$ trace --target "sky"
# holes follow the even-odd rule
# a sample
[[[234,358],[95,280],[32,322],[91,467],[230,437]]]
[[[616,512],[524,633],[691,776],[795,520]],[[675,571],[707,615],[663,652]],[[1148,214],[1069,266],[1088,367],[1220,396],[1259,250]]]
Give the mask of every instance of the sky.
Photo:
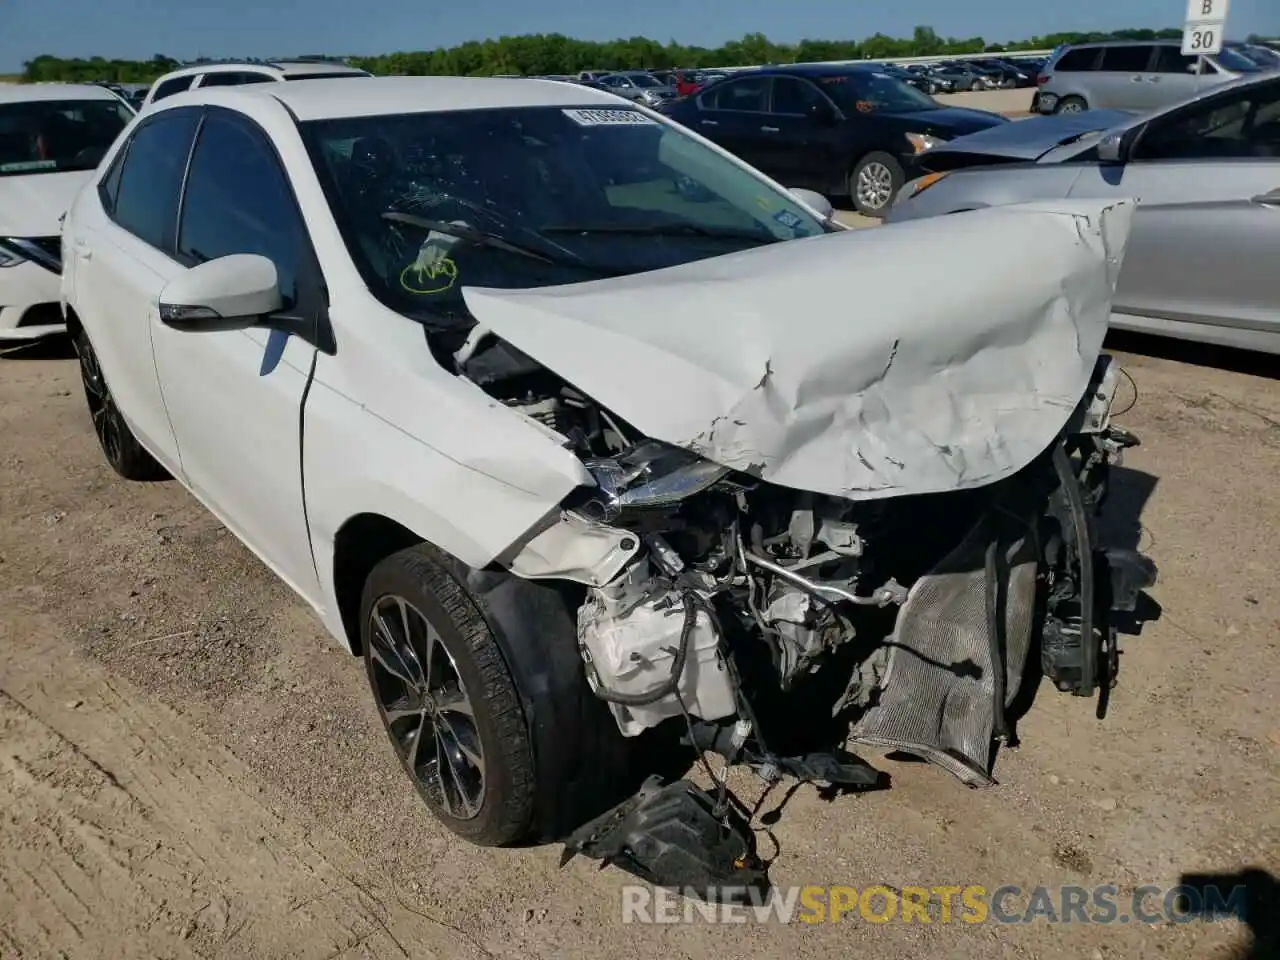
[[[19,72],[24,61],[42,53],[66,57],[148,59],[158,52],[177,58],[318,54],[359,55],[450,46],[467,40],[528,33],[560,33],[594,41],[634,35],[711,47],[754,31],[784,43],[806,38],[859,39],[878,32],[907,37],[915,25],[930,25],[942,36],[983,37],[993,43],[1055,32],[1179,26],[1186,13],[1186,0],[1089,0],[1076,4],[1040,4],[1027,0],[900,0],[888,4],[865,0],[597,0],[465,0],[453,4],[434,0],[115,0],[0,0],[0,73]],[[1280,36],[1280,0],[1231,0],[1227,36],[1241,38],[1253,32]]]

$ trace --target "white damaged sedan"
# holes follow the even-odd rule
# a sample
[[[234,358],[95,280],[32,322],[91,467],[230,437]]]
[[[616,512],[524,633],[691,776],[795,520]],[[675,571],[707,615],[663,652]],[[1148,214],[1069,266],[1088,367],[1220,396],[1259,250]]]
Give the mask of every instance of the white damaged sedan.
[[[1129,201],[1022,205],[862,232],[840,230],[817,209],[686,129],[608,94],[554,81],[388,78],[203,90],[167,98],[131,125],[65,220],[63,295],[95,428],[109,462],[124,478],[176,477],[313,607],[335,638],[363,657],[378,710],[409,777],[440,820],[476,844],[552,838],[656,882],[717,888],[761,881],[747,816],[726,789],[723,766],[746,763],[770,784],[786,777],[860,790],[884,786],[884,777],[846,748],[852,742],[895,748],[938,763],[969,785],[990,785],[994,743],[1011,736],[1007,714],[1030,663],[1070,694],[1104,697],[1116,677],[1116,611],[1131,611],[1156,572],[1145,557],[1101,544],[1095,526],[1111,463],[1137,440],[1109,422],[1117,371],[1100,351],[1133,209]],[[710,790],[657,775],[691,748],[720,760]],[[982,237],[997,237],[1014,262],[993,262]]]

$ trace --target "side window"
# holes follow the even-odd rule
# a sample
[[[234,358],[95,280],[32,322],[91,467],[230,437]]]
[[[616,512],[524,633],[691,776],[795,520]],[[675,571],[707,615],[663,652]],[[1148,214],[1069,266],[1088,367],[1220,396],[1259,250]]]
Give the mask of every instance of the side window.
[[[1196,105],[1172,115],[1154,120],[1135,146],[1134,160],[1280,158],[1280,82],[1263,86],[1256,86]]]
[[[153,94],[152,103],[173,95],[188,90],[196,78],[194,74],[189,74],[168,79],[158,85]]]
[[[186,262],[194,264],[237,253],[259,254],[275,262],[286,306],[296,302],[296,286],[305,240],[304,228],[283,169],[262,135],[227,116],[211,113],[203,126],[191,160],[178,233],[178,254]]]
[[[1100,48],[1079,48],[1065,51],[1051,69],[1055,72],[1075,72],[1092,71],[1096,69],[1099,56]]]
[[[114,159],[110,169],[104,178],[99,182],[98,191],[100,202],[109,216],[113,216],[124,164],[129,150],[129,144],[125,144],[121,148]]]
[[[766,109],[766,94],[769,77],[746,78],[719,85],[707,95],[713,97],[713,103],[707,104],[704,98],[700,100],[700,105],[713,109],[764,113]]]
[[[261,82],[268,82],[272,79],[264,75],[250,72],[220,71],[206,74],[201,83],[202,88],[210,87],[242,85]]]
[[[1156,48],[1156,59],[1151,68],[1152,73],[1191,75],[1196,74],[1198,57],[1183,55],[1179,47],[1172,45],[1163,45]]]
[[[808,82],[794,77],[774,77],[772,91],[771,114],[808,115],[825,100],[824,96]]]
[[[195,110],[182,109],[161,114],[137,127],[128,146],[118,182],[112,219],[121,227],[152,246],[165,251],[171,248],[183,175],[199,115]]]
[[[1100,70],[1108,72],[1123,72],[1127,73],[1146,72],[1153,53],[1153,47],[1148,45],[1122,45],[1103,48],[1102,60]]]

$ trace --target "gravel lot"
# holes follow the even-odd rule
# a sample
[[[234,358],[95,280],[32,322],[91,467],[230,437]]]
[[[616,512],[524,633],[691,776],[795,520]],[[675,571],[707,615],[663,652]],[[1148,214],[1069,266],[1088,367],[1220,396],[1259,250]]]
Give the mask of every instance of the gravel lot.
[[[1280,471],[1280,387],[1274,363],[1133,338],[1115,344],[1139,394],[1123,422],[1144,438],[1119,478],[1112,521],[1161,564],[1160,618],[1125,643],[1121,681],[1106,721],[1093,719],[1093,705],[1042,688],[1019,730],[1023,746],[999,757],[996,788],[971,792],[934,767],[871,757],[895,778],[892,791],[829,800],[805,786],[787,800],[772,828],[782,850],[772,873],[776,884],[912,885],[1118,885],[1122,899],[1142,883],[1171,887],[1186,873],[1232,874],[1253,868],[1254,931],[1235,921],[1114,925],[865,923],[622,926],[623,874],[580,860],[558,869],[559,847],[498,851],[467,847],[435,824],[400,771],[379,726],[359,663],[334,647],[302,604],[176,483],[129,485],[109,472],[92,434],[74,361],[63,343],[0,356],[0,886],[0,958],[254,958],[777,957],[901,957],[1258,958],[1275,956],[1280,862],[1280,684],[1275,667],[1280,645],[1276,476]],[[749,802],[760,788],[744,774],[733,782]]]

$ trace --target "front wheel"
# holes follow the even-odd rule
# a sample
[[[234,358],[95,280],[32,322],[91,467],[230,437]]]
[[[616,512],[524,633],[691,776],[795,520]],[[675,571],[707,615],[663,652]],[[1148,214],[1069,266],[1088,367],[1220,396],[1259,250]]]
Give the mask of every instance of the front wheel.
[[[896,158],[886,152],[874,152],[862,158],[856,165],[850,176],[850,194],[856,209],[865,216],[879,218],[886,216],[895,196],[905,180],[903,168]]]
[[[487,571],[473,571],[424,543],[387,557],[368,575],[361,602],[361,638],[367,675],[384,727],[407,774],[435,816],[454,833],[481,846],[503,846],[527,839],[558,839],[622,799],[628,751],[606,706],[591,695],[576,646],[576,622],[554,587]]]
[[[86,331],[80,329],[74,339],[74,347],[78,357],[83,388],[96,436],[106,459],[114,471],[126,480],[149,481],[167,479],[169,474],[138,441],[126,423],[111,393],[95,351]]]

